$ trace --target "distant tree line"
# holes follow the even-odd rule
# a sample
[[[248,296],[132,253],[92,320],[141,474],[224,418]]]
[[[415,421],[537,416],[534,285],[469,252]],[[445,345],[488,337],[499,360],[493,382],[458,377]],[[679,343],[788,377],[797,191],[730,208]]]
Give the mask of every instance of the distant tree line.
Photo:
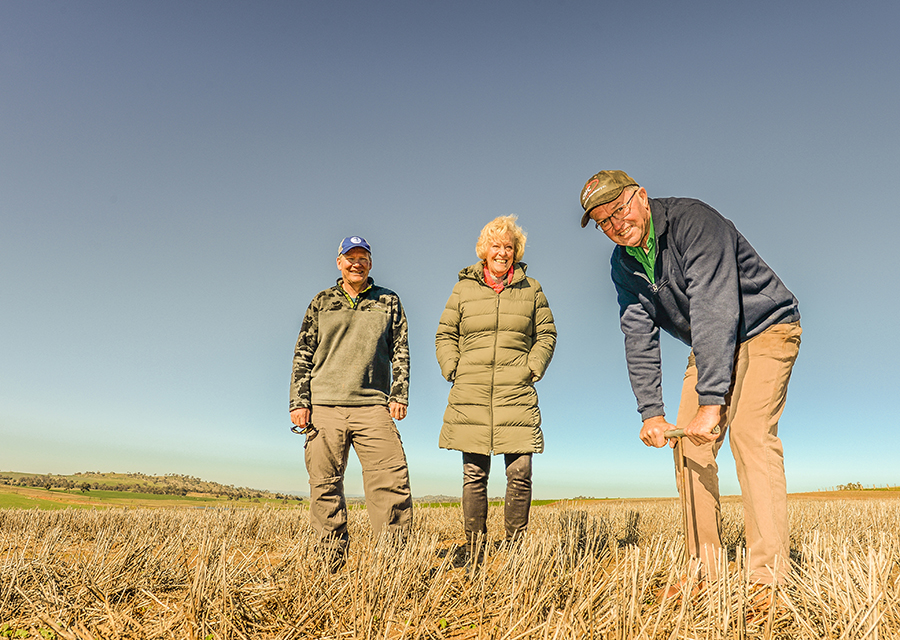
[[[861,482],[854,483],[850,483],[837,485],[836,489],[839,491],[874,491],[879,490],[896,491],[900,490],[900,487],[891,485],[886,485],[879,487],[873,484],[867,489]]]
[[[0,484],[12,486],[24,486],[47,489],[78,490],[85,492],[92,490],[101,490],[150,494],[184,496],[190,493],[214,496],[231,500],[250,499],[255,500],[270,499],[301,502],[302,498],[292,495],[221,484],[202,480],[192,476],[169,474],[162,476],[150,476],[138,473],[118,474],[105,474],[97,472],[88,472],[65,476],[50,474],[24,475],[8,475],[0,474]],[[133,482],[103,478],[117,478],[123,476]]]

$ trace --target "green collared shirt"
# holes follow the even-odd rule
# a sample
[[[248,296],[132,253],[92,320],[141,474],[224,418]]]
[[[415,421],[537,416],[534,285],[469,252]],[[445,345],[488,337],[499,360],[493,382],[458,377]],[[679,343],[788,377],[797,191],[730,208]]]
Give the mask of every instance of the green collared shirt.
[[[647,241],[648,250],[646,251],[641,247],[625,247],[626,252],[635,257],[642,265],[651,283],[655,283],[655,264],[657,251],[656,250],[656,239],[652,216],[649,216],[649,231]]]

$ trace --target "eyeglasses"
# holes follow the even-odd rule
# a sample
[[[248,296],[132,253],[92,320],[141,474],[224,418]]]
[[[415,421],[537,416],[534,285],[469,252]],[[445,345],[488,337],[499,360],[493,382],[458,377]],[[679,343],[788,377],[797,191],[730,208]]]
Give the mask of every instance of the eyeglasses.
[[[606,231],[612,226],[612,219],[619,220],[623,219],[627,214],[630,204],[638,190],[635,190],[624,204],[616,209],[608,216],[596,222],[595,227],[597,230]]]
[[[352,265],[357,263],[361,265],[366,266],[371,263],[371,259],[367,256],[360,256],[352,257],[346,254],[342,254],[342,258],[346,261]]]
[[[305,426],[291,425],[291,431],[296,434],[301,435],[306,435],[310,441],[318,434],[318,429],[314,426],[312,422],[308,422]]]

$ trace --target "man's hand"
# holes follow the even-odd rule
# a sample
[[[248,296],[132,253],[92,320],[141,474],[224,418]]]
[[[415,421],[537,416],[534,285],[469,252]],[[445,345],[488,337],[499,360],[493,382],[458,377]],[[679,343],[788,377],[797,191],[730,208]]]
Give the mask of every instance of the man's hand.
[[[689,438],[693,444],[700,446],[717,440],[721,435],[721,433],[713,433],[713,429],[720,424],[724,410],[724,405],[702,405],[693,419],[684,429],[685,437]]]
[[[640,434],[640,438],[645,445],[660,448],[665,446],[667,440],[664,435],[665,432],[675,428],[675,426],[667,422],[664,416],[655,416],[644,421]],[[674,447],[675,443],[675,439],[670,439],[669,446]]]
[[[407,413],[407,405],[397,402],[389,402],[389,408],[391,417],[396,420],[402,420],[406,417]]]
[[[291,422],[298,427],[305,427],[310,422],[311,412],[310,408],[299,408],[291,411],[290,416]]]

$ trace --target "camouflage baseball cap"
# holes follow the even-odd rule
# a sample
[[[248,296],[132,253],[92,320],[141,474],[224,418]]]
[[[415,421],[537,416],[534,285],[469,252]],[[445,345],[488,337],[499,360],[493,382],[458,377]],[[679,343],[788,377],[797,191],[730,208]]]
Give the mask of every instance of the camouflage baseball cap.
[[[588,180],[582,191],[580,200],[585,212],[581,220],[581,228],[585,227],[590,219],[589,213],[593,208],[610,202],[616,199],[627,186],[639,186],[637,182],[624,172],[617,170],[605,170],[597,173]]]

